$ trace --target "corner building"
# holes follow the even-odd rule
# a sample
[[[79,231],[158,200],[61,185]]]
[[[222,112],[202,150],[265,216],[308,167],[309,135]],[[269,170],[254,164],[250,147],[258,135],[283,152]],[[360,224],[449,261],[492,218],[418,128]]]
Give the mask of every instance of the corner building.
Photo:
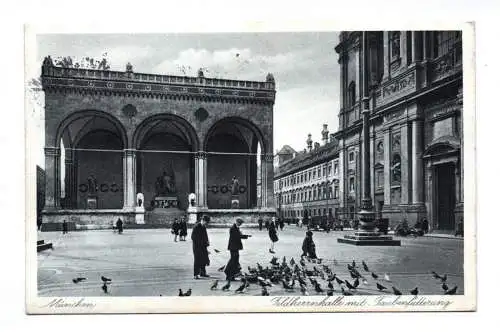
[[[362,199],[361,162],[362,140],[362,97],[360,93],[364,75],[368,76],[370,111],[370,159],[371,195],[377,217],[388,218],[392,227],[405,218],[411,224],[426,217],[432,231],[453,231],[463,219],[463,128],[462,37],[460,31],[394,31],[368,32],[367,63],[363,62],[362,31],[341,32],[339,43],[335,48],[340,66],[341,100],[339,115],[339,131],[335,134],[339,142],[339,161],[343,170],[340,180],[342,203],[339,213],[340,218],[355,219]]]

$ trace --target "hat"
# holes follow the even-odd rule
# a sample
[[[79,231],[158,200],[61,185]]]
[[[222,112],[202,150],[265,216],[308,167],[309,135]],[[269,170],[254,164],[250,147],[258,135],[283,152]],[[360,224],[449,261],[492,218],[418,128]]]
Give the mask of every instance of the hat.
[[[239,218],[238,219],[237,217],[236,222],[243,223],[244,222],[243,219]]]
[[[207,222],[207,224],[210,220],[210,217],[206,215],[203,216],[203,221]]]
[[[313,235],[312,231],[307,231],[306,234],[308,236],[312,236]]]

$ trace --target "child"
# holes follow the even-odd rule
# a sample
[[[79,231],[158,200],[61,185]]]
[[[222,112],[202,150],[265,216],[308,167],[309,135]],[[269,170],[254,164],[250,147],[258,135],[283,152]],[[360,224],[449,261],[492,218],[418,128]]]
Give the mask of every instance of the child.
[[[185,218],[183,217],[180,222],[179,231],[180,241],[186,241],[187,231],[187,223]]]
[[[312,238],[313,234],[309,229],[306,233],[306,236],[303,242],[302,249],[303,252],[301,256],[302,257],[306,256],[312,259],[316,259],[317,257],[316,255],[315,244]]]
[[[271,222],[268,229],[269,235],[271,242],[271,246],[269,250],[269,252],[273,254],[275,253],[274,248],[274,243],[278,241],[277,231],[276,230],[276,225],[273,223],[275,222]]]
[[[172,229],[171,231],[173,235],[174,233],[174,242],[177,242],[177,238],[179,234],[180,226],[180,224],[177,218],[175,218],[173,223],[172,225]]]

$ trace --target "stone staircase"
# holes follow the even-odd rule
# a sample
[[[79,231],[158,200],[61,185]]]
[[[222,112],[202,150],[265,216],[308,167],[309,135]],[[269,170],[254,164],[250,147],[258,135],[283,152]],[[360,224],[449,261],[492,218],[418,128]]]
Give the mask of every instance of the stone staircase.
[[[167,227],[171,226],[175,218],[180,218],[185,216],[186,212],[182,210],[169,208],[169,209],[156,208],[155,210],[145,212],[144,220],[146,225],[161,225]]]
[[[49,249],[53,249],[53,244],[51,243],[45,243],[45,241],[43,240],[38,240],[37,243],[37,252],[40,252]]]

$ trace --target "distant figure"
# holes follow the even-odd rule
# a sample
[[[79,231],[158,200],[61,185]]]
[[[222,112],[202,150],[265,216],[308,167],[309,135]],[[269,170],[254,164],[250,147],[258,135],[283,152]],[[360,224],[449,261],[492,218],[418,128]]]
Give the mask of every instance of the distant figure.
[[[425,217],[422,221],[422,229],[425,234],[429,232],[429,224],[426,218]]]
[[[66,220],[63,220],[62,227],[62,233],[64,234],[68,233],[68,225]]]
[[[262,231],[263,222],[262,218],[260,218],[258,219],[259,231]]]
[[[306,256],[312,259],[316,259],[317,258],[315,244],[312,237],[313,237],[313,232],[308,230],[306,233],[306,236],[303,242],[302,249],[303,252],[301,256],[302,257]]]
[[[232,187],[231,191],[232,195],[239,195],[239,183],[238,179],[234,176],[232,179]]]
[[[285,222],[284,224],[284,219],[282,218],[278,218],[279,226],[281,231],[283,230],[284,226]]]
[[[298,223],[298,225],[301,229],[303,226],[303,218],[301,218],[303,217],[299,218]]]
[[[230,252],[230,259],[227,264],[224,271],[226,275],[226,280],[230,281],[234,279],[236,275],[240,273],[241,267],[239,261],[239,251],[243,250],[242,239],[247,239],[252,235],[245,235],[241,233],[240,228],[243,222],[242,218],[237,218],[236,221],[230,229],[229,235],[228,248]]]
[[[279,239],[278,238],[275,224],[272,221],[269,226],[268,231],[271,242],[271,246],[269,250],[269,252],[273,254],[275,253],[274,249],[274,245],[276,241],[277,243]]]
[[[123,232],[123,223],[120,217],[117,221],[116,225],[118,232],[118,234],[122,234]]]
[[[180,241],[186,241],[187,231],[187,222],[185,217],[182,217],[180,223],[179,231],[179,235]]]
[[[269,229],[269,225],[270,223],[268,219],[266,219],[265,223],[265,227],[267,231]]]
[[[88,178],[88,190],[90,195],[92,195],[96,194],[97,188],[97,183],[96,179],[94,175],[90,175]]]
[[[194,262],[194,278],[199,280],[199,277],[210,277],[206,272],[206,266],[209,266],[210,263],[208,250],[209,242],[208,236],[206,228],[206,224],[209,220],[208,216],[205,216],[201,219],[197,220],[192,230],[191,236],[193,248]]]
[[[142,193],[138,193],[137,196],[137,206],[139,207],[143,207],[144,201],[144,195]]]
[[[173,223],[172,226],[171,233],[174,234],[174,242],[177,242],[177,238],[179,234],[180,228],[180,224],[177,218],[175,218]]]

